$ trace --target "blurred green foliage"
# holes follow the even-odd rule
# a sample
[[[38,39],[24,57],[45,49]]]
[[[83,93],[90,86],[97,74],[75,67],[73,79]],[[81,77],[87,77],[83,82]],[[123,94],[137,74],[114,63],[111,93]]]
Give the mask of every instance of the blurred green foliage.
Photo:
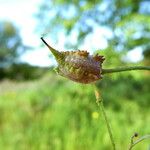
[[[100,150],[98,149],[106,150],[111,149],[111,145],[104,120],[97,106],[92,85],[80,85],[51,73],[46,75],[43,79],[27,82],[22,82],[18,83],[10,81],[3,81],[0,85],[0,131],[0,149],[11,150],[21,149],[23,150],[27,149],[36,150],[77,150],[75,149],[84,150]],[[122,76],[119,79],[107,76],[97,84],[102,95],[105,105],[107,114],[112,127],[116,143],[118,149],[127,150],[130,141],[130,137],[136,132],[141,136],[150,132],[149,124],[150,120],[149,113],[150,102],[149,100],[150,80],[145,78],[136,79],[131,76],[126,76],[126,78]],[[136,146],[136,150],[148,149],[149,139]]]
[[[60,35],[60,31],[64,32],[66,37],[66,41],[66,45],[71,45],[72,49],[74,47],[78,48],[81,44],[82,45],[87,36],[94,32],[95,28],[101,27],[106,29],[111,32],[111,36],[106,34],[102,36],[108,41],[108,45],[107,49],[111,52],[115,53],[120,56],[119,61],[121,60],[123,55],[125,55],[128,51],[138,47],[142,48],[143,52],[145,51],[149,51],[150,47],[149,41],[150,35],[150,13],[149,8],[150,2],[146,0],[96,0],[62,0],[48,1],[44,0],[40,8],[39,12],[37,16],[39,20],[39,26],[38,30],[42,34],[50,35],[54,39],[58,39]],[[72,36],[76,34],[77,38],[76,42],[71,40],[71,38],[67,38]],[[96,36],[101,36],[101,32]],[[112,57],[108,58],[112,60]]]
[[[12,63],[9,67],[1,68],[0,69],[0,80],[9,79],[20,81],[25,80],[31,80],[39,78],[48,71],[49,68],[45,67],[32,66],[26,63]]]
[[[0,80],[8,78],[10,79],[17,80],[30,80],[38,78],[45,73],[48,68],[43,68],[32,66],[26,63],[21,63],[20,61],[20,57],[28,48],[28,50],[32,48],[30,47],[24,46],[18,30],[12,23],[7,21],[2,21],[4,22],[0,22]]]
[[[24,81],[20,82],[5,80],[0,82],[0,149],[13,150],[19,149],[24,150],[28,149],[35,150],[92,150],[109,150],[112,148],[105,124],[102,116],[96,103],[92,85],[83,85],[71,82],[50,72],[41,79],[30,81]],[[38,29],[43,33],[50,33],[54,40],[58,38],[60,32],[65,32],[66,38],[74,32],[76,33],[78,40],[72,47],[77,47],[82,44],[85,38],[94,30],[96,26],[101,27],[105,27],[111,31],[112,37],[105,36],[108,43],[108,47],[102,51],[99,52],[107,58],[103,66],[109,67],[131,65],[121,59],[128,51],[137,47],[141,47],[144,55],[144,61],[138,64],[150,64],[149,57],[150,50],[149,39],[150,35],[149,16],[150,13],[147,8],[149,1],[143,0],[79,0],[60,0],[48,1],[44,0],[38,15],[40,23]],[[141,136],[150,133],[150,129],[149,125],[150,121],[149,113],[150,101],[150,86],[149,73],[144,71],[139,72],[114,74],[111,77],[106,75],[97,85],[103,98],[107,114],[111,124],[118,149],[126,150],[130,142],[130,138],[136,131]],[[7,62],[11,67],[0,68],[0,78],[9,78],[19,80],[25,80],[34,79],[46,72],[47,68],[42,70],[36,67],[32,67],[27,64],[16,64],[14,62],[20,53],[20,38],[16,29],[9,22],[4,25],[0,24],[0,40],[0,61]],[[149,141],[145,141],[135,147],[136,150],[148,149],[149,145]],[[11,38],[18,41],[11,47],[9,47],[13,41],[8,44]],[[70,41],[66,41],[68,45],[73,43]]]
[[[6,66],[11,66],[12,63],[16,62],[19,56],[25,51],[25,47],[24,47],[20,36],[19,33],[18,29],[10,22],[6,21],[2,22],[0,22],[0,69],[3,68],[8,67]]]

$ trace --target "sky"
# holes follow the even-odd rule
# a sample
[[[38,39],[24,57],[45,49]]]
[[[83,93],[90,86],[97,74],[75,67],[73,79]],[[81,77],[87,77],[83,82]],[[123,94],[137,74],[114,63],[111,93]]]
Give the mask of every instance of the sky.
[[[33,51],[29,51],[24,54],[21,58],[22,61],[27,62],[33,65],[44,66],[48,66],[54,63],[49,59],[49,51],[45,48],[43,47],[42,49],[39,45],[41,44],[40,36],[35,33],[35,29],[36,27],[37,21],[34,15],[35,15],[38,10],[41,0],[0,0],[0,20],[6,20],[11,21],[19,30],[24,44],[30,46],[31,46],[35,49]]]
[[[40,36],[35,33],[35,29],[37,24],[37,19],[36,21],[35,14],[38,12],[39,8],[40,3],[41,4],[42,0],[0,0],[0,21],[3,20],[10,21],[14,24],[16,25],[19,30],[24,44],[32,47],[35,48],[31,51],[26,52],[21,58],[22,62],[27,62],[33,65],[38,66],[47,66],[54,65],[56,62],[52,59],[49,58],[49,54],[50,54],[47,48],[45,47],[40,47],[41,43]],[[86,39],[86,40],[82,47],[79,48],[84,49],[85,49],[89,50],[91,47],[97,49],[104,48],[106,47],[108,43],[104,40],[103,35],[106,34],[110,34],[108,31],[103,28],[96,28],[96,29],[92,36]],[[133,49],[135,50],[129,52],[127,56],[127,59],[133,62],[137,62],[137,61],[142,59],[142,51],[139,49]],[[52,44],[51,45],[57,49],[64,49],[64,44],[65,38],[63,34],[62,33],[59,37],[58,43],[52,43],[54,42],[50,39],[46,39],[48,43]],[[96,33],[102,33],[102,37],[100,38],[95,38],[98,37]],[[101,43],[102,44],[97,44],[97,43]],[[101,45],[101,47],[97,46]]]

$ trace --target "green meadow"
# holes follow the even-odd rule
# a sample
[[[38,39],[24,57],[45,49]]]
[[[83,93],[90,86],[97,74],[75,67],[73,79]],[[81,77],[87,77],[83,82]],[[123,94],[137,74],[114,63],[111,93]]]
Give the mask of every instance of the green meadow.
[[[0,82],[0,149],[3,150],[111,150],[112,146],[109,137],[104,119],[98,106],[97,106],[92,85],[82,85],[63,78],[52,73],[48,73],[43,78],[30,81],[20,81],[20,82],[5,80]],[[105,76],[102,80],[97,83],[100,92],[103,99],[105,108],[112,130],[117,147],[118,150],[127,150],[129,146],[131,137],[136,131],[139,135],[139,137],[150,133],[150,116],[149,118],[150,110],[149,108],[150,104],[150,97],[149,93],[150,89],[150,81],[148,78],[138,77],[125,74],[121,74],[117,76],[113,75]],[[150,141],[148,139],[135,146],[134,150],[147,150],[150,146]]]
[[[102,74],[103,79],[95,83],[104,106],[113,135],[116,146],[116,150],[130,150],[131,139],[134,135],[138,134],[133,143],[146,135],[150,135],[150,0],[49,0],[0,0],[0,150],[115,150],[112,145],[107,129],[106,123],[101,108],[97,105],[95,95],[95,87],[91,84],[79,84],[55,74],[52,70],[58,60],[58,72],[63,75],[83,82],[92,81],[98,77],[98,80]],[[150,137],[134,146],[132,150],[150,150]],[[127,72],[118,72],[122,69]],[[53,50],[56,48],[59,52]],[[54,54],[55,58],[51,55]],[[47,49],[51,49],[51,52]],[[105,60],[103,64],[104,56]]]

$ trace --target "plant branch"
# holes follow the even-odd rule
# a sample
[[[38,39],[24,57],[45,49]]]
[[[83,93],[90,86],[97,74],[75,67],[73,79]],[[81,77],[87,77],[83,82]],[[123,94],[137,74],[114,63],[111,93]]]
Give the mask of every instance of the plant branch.
[[[100,94],[96,86],[95,87],[95,92],[96,102],[97,104],[100,108],[104,117],[104,119],[106,123],[107,128],[109,135],[113,148],[113,150],[116,150],[116,148],[113,136],[110,125],[109,124],[109,123],[105,110],[102,99],[100,98]]]
[[[137,144],[146,139],[150,138],[150,135],[147,135],[143,136],[137,140],[135,141],[132,140],[137,136],[133,135],[131,138],[131,143],[129,149],[129,150],[133,150],[131,149]]]
[[[145,70],[150,71],[150,66],[130,66],[128,67],[124,67],[109,69],[102,69],[102,74],[113,73],[127,71],[140,70]]]

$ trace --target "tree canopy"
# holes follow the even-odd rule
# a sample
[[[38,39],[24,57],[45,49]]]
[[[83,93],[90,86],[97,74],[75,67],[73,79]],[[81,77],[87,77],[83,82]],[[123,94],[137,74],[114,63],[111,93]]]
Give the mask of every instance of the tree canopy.
[[[75,32],[77,36],[77,42],[73,46],[81,44],[89,34],[93,33],[94,29],[97,27],[104,27],[110,31],[112,36],[106,35],[105,38],[108,42],[108,46],[106,50],[119,53],[121,52],[125,53],[135,48],[140,47],[143,51],[147,51],[148,54],[150,47],[149,41],[150,33],[150,9],[148,9],[150,5],[150,1],[144,0],[135,0],[137,1],[129,0],[87,0],[61,0],[49,1],[43,0],[38,16],[40,21],[39,26],[40,33],[49,35],[58,40],[60,34],[60,30],[64,32],[66,36],[70,36]],[[67,45],[68,43],[72,44],[69,37],[69,41],[66,41]]]
[[[0,22],[0,67],[4,67],[9,66],[13,63],[17,61],[18,58],[23,51],[25,51],[25,47],[24,47],[20,36],[19,33],[18,29],[10,22],[4,21],[5,22]]]

